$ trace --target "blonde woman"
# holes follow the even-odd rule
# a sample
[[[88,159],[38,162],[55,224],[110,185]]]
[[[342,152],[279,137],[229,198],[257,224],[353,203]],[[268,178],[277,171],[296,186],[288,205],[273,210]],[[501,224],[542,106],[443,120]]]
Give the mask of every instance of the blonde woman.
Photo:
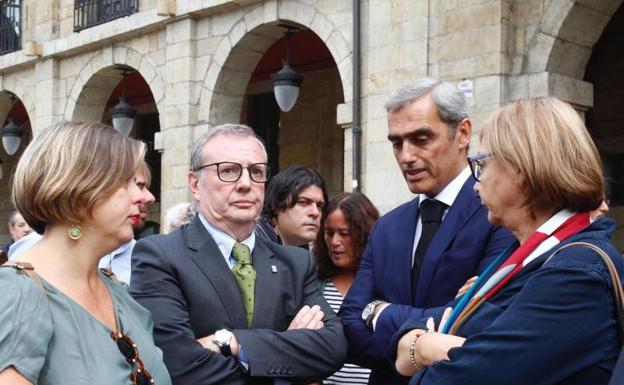
[[[134,180],[136,170],[144,165],[144,144],[122,136],[109,127],[93,123],[87,124],[63,122],[43,129],[28,146],[17,165],[12,192],[15,205],[24,218],[43,238],[24,253],[10,266],[0,269],[0,359],[0,385],[40,384],[106,385],[117,384],[171,384],[160,350],[154,346],[150,313],[134,301],[127,292],[127,287],[96,268],[100,258],[133,238],[133,227],[140,219],[139,206],[146,199]]]
[[[453,310],[435,314],[435,325],[425,320],[414,320],[407,323],[397,337],[398,345],[394,344],[397,372],[412,377],[410,384],[478,384],[482,385],[569,384],[607,385],[621,346],[621,321],[613,288],[624,274],[624,260],[610,241],[615,222],[605,217],[592,221],[591,212],[599,208],[604,200],[604,179],[598,151],[577,112],[569,105],[555,98],[543,97],[513,102],[495,113],[484,125],[481,132],[482,151],[469,159],[477,191],[488,210],[488,220],[509,229],[518,242],[499,256],[498,260],[486,270],[468,292],[452,304]],[[613,278],[605,262],[610,260],[615,266]],[[603,261],[600,249],[607,254]]]

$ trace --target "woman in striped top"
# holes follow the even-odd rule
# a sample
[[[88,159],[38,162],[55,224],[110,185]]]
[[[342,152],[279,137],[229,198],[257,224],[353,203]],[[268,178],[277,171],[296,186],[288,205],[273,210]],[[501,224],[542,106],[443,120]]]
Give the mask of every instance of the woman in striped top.
[[[323,294],[325,298],[334,311],[338,312],[344,298],[352,284],[373,224],[379,216],[378,211],[364,194],[356,193],[341,193],[329,201],[326,218],[322,224],[316,240],[314,251]],[[325,380],[322,384],[367,384],[370,370],[351,364],[345,364],[340,370]]]

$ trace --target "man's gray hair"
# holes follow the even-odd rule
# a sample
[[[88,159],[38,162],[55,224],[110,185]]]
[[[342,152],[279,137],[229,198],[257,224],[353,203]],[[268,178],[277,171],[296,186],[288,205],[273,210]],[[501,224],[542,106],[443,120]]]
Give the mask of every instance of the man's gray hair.
[[[18,211],[17,210],[13,210],[10,214],[8,220],[8,224],[10,227],[14,227],[16,223],[16,217],[18,213]]]
[[[266,158],[268,158],[265,146],[261,138],[256,135],[252,128],[248,126],[240,124],[223,124],[209,129],[194,142],[191,149],[190,168],[191,171],[195,171],[201,167],[204,163],[203,150],[206,144],[212,139],[218,136],[229,136],[250,137],[255,139],[262,150]]]
[[[438,117],[443,122],[450,126],[453,134],[459,123],[464,119],[469,117],[466,101],[463,93],[452,83],[432,78],[422,78],[413,81],[399,88],[391,94],[384,106],[387,112],[390,113],[402,108],[416,100],[430,93],[437,108]]]

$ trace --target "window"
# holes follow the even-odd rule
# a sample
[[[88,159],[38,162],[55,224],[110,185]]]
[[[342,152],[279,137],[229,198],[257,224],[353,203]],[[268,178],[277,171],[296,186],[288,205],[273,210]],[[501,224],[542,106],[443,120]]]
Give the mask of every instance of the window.
[[[138,12],[138,0],[75,0],[74,7],[74,31],[78,32],[84,29],[97,25]]]
[[[21,0],[0,0],[0,55],[15,51],[21,49]]]

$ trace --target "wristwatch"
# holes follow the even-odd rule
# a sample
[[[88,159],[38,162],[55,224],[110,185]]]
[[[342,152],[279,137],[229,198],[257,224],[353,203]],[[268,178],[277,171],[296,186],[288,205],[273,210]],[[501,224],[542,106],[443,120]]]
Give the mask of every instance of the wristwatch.
[[[372,327],[372,322],[375,316],[375,310],[377,306],[378,305],[383,303],[386,301],[378,300],[374,300],[366,305],[363,310],[362,313],[362,318],[365,322],[368,327]]]
[[[232,352],[231,351],[230,344],[233,334],[232,332],[226,329],[221,329],[216,331],[213,338],[213,342],[220,348],[222,355],[227,357],[231,356]]]

